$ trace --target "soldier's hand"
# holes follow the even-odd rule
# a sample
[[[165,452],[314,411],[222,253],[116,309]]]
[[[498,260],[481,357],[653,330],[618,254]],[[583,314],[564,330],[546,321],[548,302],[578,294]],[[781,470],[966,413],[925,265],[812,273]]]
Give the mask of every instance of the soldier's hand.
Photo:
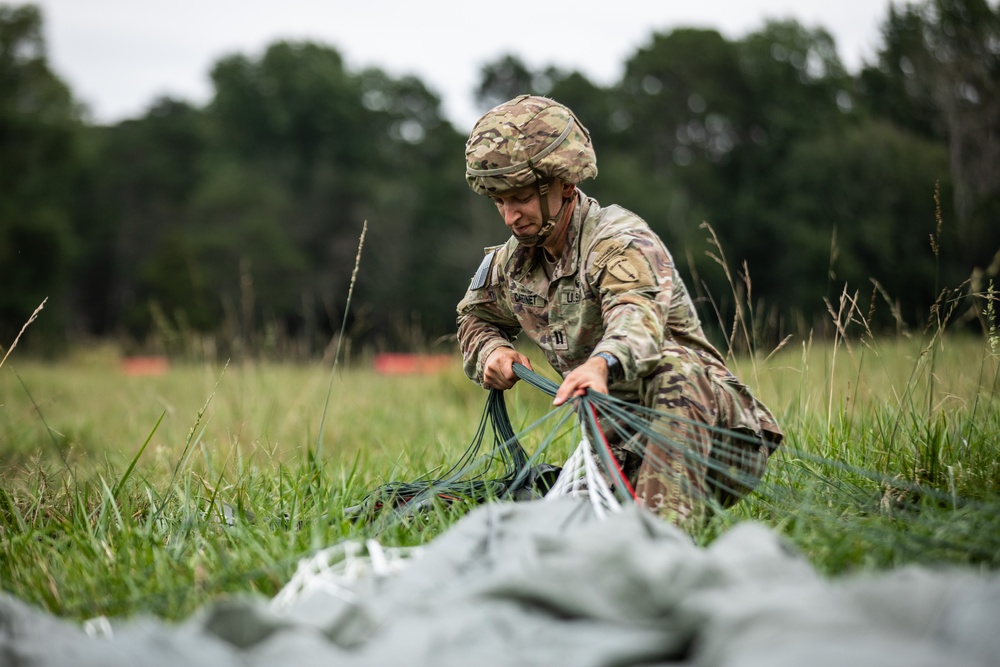
[[[556,393],[553,405],[557,406],[561,405],[571,398],[584,395],[588,389],[604,394],[608,394],[608,370],[606,360],[601,357],[593,357],[567,375]]]
[[[488,356],[484,366],[484,383],[487,387],[502,390],[510,389],[519,379],[513,371],[513,363],[519,363],[533,370],[527,357],[508,347],[498,347]]]

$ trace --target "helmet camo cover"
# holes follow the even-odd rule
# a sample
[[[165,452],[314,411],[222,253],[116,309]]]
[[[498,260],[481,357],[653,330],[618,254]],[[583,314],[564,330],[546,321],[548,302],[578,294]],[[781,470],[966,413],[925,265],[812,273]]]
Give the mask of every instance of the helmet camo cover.
[[[557,177],[568,183],[576,184],[597,175],[596,159],[589,133],[569,108],[550,99],[538,96],[522,95],[494,108],[482,116],[474,127],[466,144],[466,177],[471,188],[479,194],[496,194],[534,184],[538,181]]]

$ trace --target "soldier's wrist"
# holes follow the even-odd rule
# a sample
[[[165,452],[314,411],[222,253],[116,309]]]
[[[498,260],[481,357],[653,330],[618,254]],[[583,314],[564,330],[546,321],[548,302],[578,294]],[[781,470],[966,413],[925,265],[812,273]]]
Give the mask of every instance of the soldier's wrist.
[[[593,356],[603,358],[607,365],[607,373],[609,381],[616,381],[622,376],[623,370],[619,360],[613,355],[607,352],[599,352]]]

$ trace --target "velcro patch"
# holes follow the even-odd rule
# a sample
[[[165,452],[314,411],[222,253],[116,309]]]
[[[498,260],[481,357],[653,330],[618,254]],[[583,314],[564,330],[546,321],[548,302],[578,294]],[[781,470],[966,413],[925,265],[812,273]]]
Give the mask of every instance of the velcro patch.
[[[604,267],[610,259],[616,256],[621,255],[624,250],[624,246],[618,241],[613,239],[609,239],[600,243],[595,250],[599,254],[593,265],[597,267]]]
[[[473,277],[469,289],[472,290],[477,290],[481,289],[487,284],[490,271],[492,265],[492,261],[496,253],[496,248],[492,248],[485,256]]]
[[[609,260],[605,268],[601,282],[602,288],[614,291],[627,290],[656,286],[657,280],[644,256],[636,250],[629,248],[624,253]]]
[[[580,303],[582,300],[582,295],[580,290],[576,288],[566,288],[559,291],[559,304],[568,305]]]
[[[535,307],[540,307],[544,305],[544,302],[542,298],[529,292],[517,291],[513,291],[510,296],[515,303]]]
[[[639,277],[639,272],[630,260],[627,257],[621,256],[612,259],[608,264],[607,269],[609,273],[622,282],[636,282]]]
[[[568,338],[565,329],[562,325],[557,325],[550,328],[550,341],[551,349],[565,351],[563,350],[568,350],[569,346]]]

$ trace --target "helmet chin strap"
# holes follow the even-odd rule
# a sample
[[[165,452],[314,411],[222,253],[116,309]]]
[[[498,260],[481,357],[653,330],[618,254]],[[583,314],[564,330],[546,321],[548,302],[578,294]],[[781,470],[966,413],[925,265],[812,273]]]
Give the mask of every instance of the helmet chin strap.
[[[539,195],[542,218],[542,225],[537,233],[526,236],[514,235],[519,244],[529,247],[536,247],[542,245],[552,234],[567,205],[572,198],[563,198],[562,203],[555,215],[550,217],[548,204],[549,180],[538,179],[535,184]]]

